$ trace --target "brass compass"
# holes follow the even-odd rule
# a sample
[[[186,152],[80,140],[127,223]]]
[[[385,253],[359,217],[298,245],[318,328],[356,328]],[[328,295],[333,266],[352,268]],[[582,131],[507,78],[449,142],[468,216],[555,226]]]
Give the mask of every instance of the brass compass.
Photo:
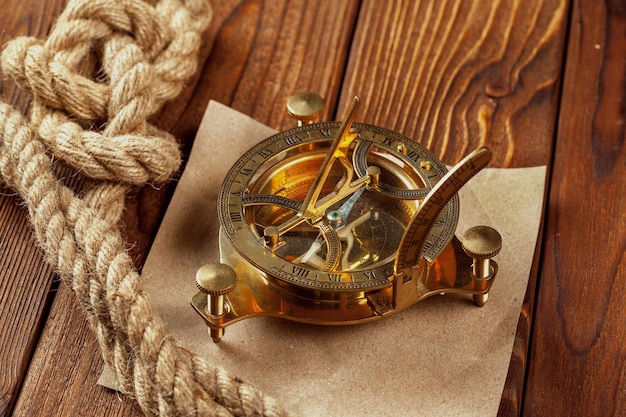
[[[450,170],[430,152],[414,141],[398,133],[380,127],[353,122],[360,100],[356,96],[342,122],[310,123],[323,110],[323,101],[315,94],[305,93],[292,96],[287,105],[289,114],[297,118],[299,126],[267,138],[246,152],[228,172],[218,196],[220,263],[202,266],[195,277],[199,291],[190,302],[204,320],[215,343],[221,339],[225,327],[242,319],[255,316],[274,316],[301,322],[332,325],[361,323],[381,318],[401,310],[433,294],[457,292],[471,293],[479,306],[484,305],[497,272],[497,264],[491,259],[500,251],[501,239],[497,231],[485,225],[467,230],[461,244],[455,237],[459,211],[458,190],[491,160],[491,152],[485,147],[477,148]]]

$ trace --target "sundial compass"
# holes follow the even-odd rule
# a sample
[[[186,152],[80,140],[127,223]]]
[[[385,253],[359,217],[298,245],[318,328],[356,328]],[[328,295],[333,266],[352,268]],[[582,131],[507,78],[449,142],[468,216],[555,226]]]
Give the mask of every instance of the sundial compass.
[[[501,236],[488,226],[473,227],[465,233],[461,243],[455,237],[459,211],[458,190],[489,163],[492,152],[480,146],[450,169],[418,143],[398,133],[376,126],[354,122],[360,100],[356,96],[341,122],[311,123],[323,110],[323,101],[315,94],[305,93],[290,97],[288,113],[298,119],[299,126],[276,134],[262,141],[242,155],[227,174],[218,196],[220,263],[202,266],[195,275],[199,291],[192,299],[192,305],[205,321],[215,343],[223,337],[225,327],[245,318],[256,316],[272,316],[308,323],[332,325],[364,323],[400,311],[433,294],[456,292],[471,294],[479,306],[484,305],[497,272],[497,265],[492,259],[501,249]]]

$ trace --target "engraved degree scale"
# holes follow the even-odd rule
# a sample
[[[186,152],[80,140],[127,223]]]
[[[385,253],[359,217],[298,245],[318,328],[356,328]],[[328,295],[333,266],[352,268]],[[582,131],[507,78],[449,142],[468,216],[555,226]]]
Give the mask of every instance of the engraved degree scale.
[[[309,323],[333,325],[363,323],[400,311],[433,294],[459,292],[472,294],[478,306],[484,305],[497,272],[497,265],[492,259],[501,249],[501,236],[489,226],[477,226],[465,232],[462,245],[455,237],[459,209],[458,190],[491,160],[491,151],[481,146],[449,170],[430,152],[412,140],[391,130],[353,122],[360,100],[356,96],[342,122],[310,123],[323,110],[323,101],[316,94],[304,93],[289,98],[288,113],[298,119],[298,127],[274,135],[254,146],[239,159],[227,174],[218,196],[220,264],[209,264],[199,268],[196,278],[199,291],[190,302],[208,325],[211,337],[217,343],[223,335],[225,327],[242,319],[255,316],[273,316]]]

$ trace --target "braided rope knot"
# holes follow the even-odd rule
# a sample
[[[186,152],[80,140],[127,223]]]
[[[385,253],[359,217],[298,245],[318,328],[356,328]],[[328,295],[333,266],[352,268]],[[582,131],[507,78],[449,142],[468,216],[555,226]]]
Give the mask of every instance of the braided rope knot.
[[[70,2],[47,41],[26,37],[17,38],[8,43],[1,57],[2,70],[22,88],[34,94],[32,121],[42,139],[55,157],[90,178],[138,185],[148,182],[162,182],[172,177],[180,165],[180,153],[173,137],[149,124],[146,119],[160,109],[164,101],[175,97],[182,87],[182,82],[195,72],[195,55],[201,41],[198,29],[207,25],[201,1],[188,1],[184,8],[178,1],[164,1],[153,7],[141,1],[92,0]],[[93,126],[104,126],[99,131]]]
[[[189,415],[282,417],[286,413],[274,400],[184,348],[180,342],[166,333],[141,287],[139,274],[126,248],[119,224],[129,186],[167,180],[179,166],[180,156],[177,143],[172,136],[149,123],[148,118],[160,109],[163,103],[179,94],[186,80],[195,72],[202,33],[212,16],[207,0],[151,0],[151,4],[138,0],[70,0],[46,41],[24,37],[10,41],[0,56],[1,70],[34,96],[29,121],[9,105],[0,101],[0,174],[5,184],[16,189],[26,204],[36,237],[48,261],[76,295],[97,338],[106,364],[116,372],[122,391],[135,398],[146,415]],[[58,159],[89,178],[79,195],[57,178],[53,163]]]

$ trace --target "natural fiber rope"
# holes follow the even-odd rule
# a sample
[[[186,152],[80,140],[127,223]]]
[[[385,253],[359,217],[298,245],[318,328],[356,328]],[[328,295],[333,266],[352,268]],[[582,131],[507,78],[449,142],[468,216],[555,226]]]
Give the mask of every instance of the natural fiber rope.
[[[6,46],[1,57],[2,71],[33,96],[30,122],[7,104],[0,102],[0,173],[5,184],[17,190],[26,203],[36,236],[50,264],[76,294],[96,335],[106,364],[115,371],[123,391],[136,400],[147,415],[282,416],[287,415],[275,401],[184,348],[178,340],[166,334],[141,287],[139,275],[126,249],[119,227],[126,192],[130,186],[163,182],[172,176],[181,162],[178,147],[172,136],[150,125],[147,120],[167,100],[176,96],[196,69],[196,55],[201,42],[201,34],[210,20],[211,10],[204,0],[162,0],[150,3],[138,0],[70,0],[46,41],[18,37]],[[80,196],[54,176],[53,160],[60,160],[90,179]]]

